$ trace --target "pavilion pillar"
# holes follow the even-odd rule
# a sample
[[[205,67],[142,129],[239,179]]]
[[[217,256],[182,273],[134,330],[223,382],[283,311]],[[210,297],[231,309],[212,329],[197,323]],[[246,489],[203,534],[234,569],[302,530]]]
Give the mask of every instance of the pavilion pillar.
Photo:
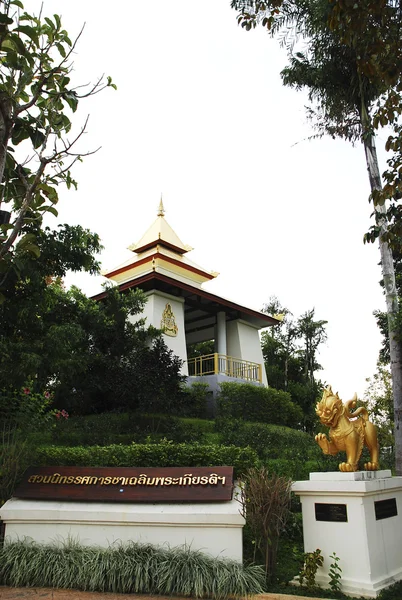
[[[217,350],[218,354],[221,354],[226,356],[227,352],[226,324],[226,315],[225,311],[219,311],[217,314]]]

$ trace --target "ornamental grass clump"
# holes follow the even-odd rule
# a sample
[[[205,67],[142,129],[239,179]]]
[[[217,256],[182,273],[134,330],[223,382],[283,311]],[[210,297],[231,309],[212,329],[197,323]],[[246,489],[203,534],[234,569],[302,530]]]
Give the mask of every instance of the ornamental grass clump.
[[[81,546],[73,540],[68,540],[61,545],[41,545],[28,541],[19,541],[6,544],[0,551],[0,580],[3,585],[18,587],[38,587],[71,588],[87,591],[122,593],[139,593],[190,596],[198,598],[206,597],[221,600],[229,597],[237,598],[264,592],[265,577],[263,567],[253,565],[245,567],[238,562],[222,558],[215,558],[187,547],[170,548],[166,546],[159,547],[131,542],[127,544],[115,544],[107,548]]]

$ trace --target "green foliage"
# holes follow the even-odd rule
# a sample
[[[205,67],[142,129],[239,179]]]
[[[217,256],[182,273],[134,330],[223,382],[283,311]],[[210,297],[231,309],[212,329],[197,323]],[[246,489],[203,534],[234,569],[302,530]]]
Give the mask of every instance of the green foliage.
[[[378,600],[399,600],[402,596],[402,582],[400,581],[393,585],[381,591],[378,597]]]
[[[180,416],[206,418],[208,411],[208,407],[209,385],[201,382],[195,382],[190,386],[186,386],[182,388],[183,398],[180,403],[179,410]]]
[[[14,253],[18,259],[19,274],[11,270],[3,281],[3,289],[9,300],[0,305],[0,318],[2,325],[0,332],[0,387],[7,386],[18,388],[31,378],[35,389],[42,390],[50,381],[59,380],[63,371],[75,373],[80,366],[81,356],[77,355],[83,336],[77,316],[84,305],[89,306],[90,302],[85,303],[85,297],[77,290],[66,292],[62,287],[61,278],[65,276],[68,270],[79,271],[97,272],[99,266],[94,256],[102,248],[98,236],[78,226],[62,225],[55,232],[49,229],[41,230],[35,225],[37,244],[41,251],[40,260]]]
[[[106,289],[102,300],[98,301],[88,298],[77,288],[64,289],[59,279],[71,268],[93,270],[98,269],[93,253],[100,249],[98,237],[79,227],[64,226],[54,233],[48,229],[38,233],[39,245],[44,250],[39,259],[23,258],[19,276],[11,272],[7,279],[7,295],[11,299],[0,306],[0,318],[4,324],[0,332],[0,386],[11,385],[17,388],[30,378],[36,391],[51,385],[55,395],[55,402],[72,413],[88,413],[143,408],[148,411],[168,411],[182,400],[180,368],[181,362],[168,348],[154,328],[146,328],[143,319],[133,320],[134,316],[142,312],[146,299],[141,290],[130,290],[122,295],[113,286]]]
[[[86,128],[85,122],[79,133],[67,139],[72,127],[71,114],[76,112],[80,99],[91,96],[106,87],[115,87],[110,78],[101,78],[91,86],[74,86],[72,80],[73,68],[72,57],[75,52],[78,38],[73,42],[63,27],[59,16],[41,18],[28,14],[19,0],[2,2],[0,8],[0,47],[2,58],[0,77],[0,188],[1,208],[8,208],[2,214],[0,229],[0,288],[3,277],[11,268],[19,274],[19,255],[30,255],[37,258],[41,255],[35,232],[29,231],[29,223],[41,223],[45,211],[57,215],[55,205],[58,201],[57,186],[62,182],[69,188],[76,185],[70,170],[73,164],[86,154],[76,147]]]
[[[329,582],[330,589],[335,593],[341,591],[341,584],[342,570],[340,566],[339,567],[339,562],[340,558],[339,558],[334,551],[330,558],[334,561],[330,565],[329,571],[328,573],[330,581]]]
[[[39,393],[33,393],[31,383],[18,390],[9,387],[0,391],[0,505],[10,498],[15,487],[26,468],[30,465],[35,445],[29,434],[34,431],[41,438],[46,430],[49,430],[55,419],[56,410],[50,410],[52,399],[49,392]]]
[[[0,505],[10,498],[20,478],[28,467],[32,456],[32,449],[28,444],[26,438],[14,427],[2,423],[0,431],[0,441],[1,445],[0,458]]]
[[[303,557],[304,561],[303,567],[301,569],[299,575],[299,581],[301,586],[306,585],[308,589],[314,588],[316,584],[315,578],[319,567],[323,565],[324,560],[320,549],[316,549],[315,551],[311,552],[304,553]]]
[[[241,512],[250,528],[254,537],[256,551],[257,549],[262,553],[267,578],[272,578],[275,573],[277,562],[277,554],[279,538],[284,529],[290,513],[290,502],[291,480],[274,474],[271,475],[265,467],[249,469],[242,477],[240,483],[240,500],[242,508]]]
[[[204,436],[201,428],[191,422],[187,422],[174,416],[164,415],[151,415],[136,413],[103,413],[97,415],[79,416],[71,417],[68,421],[61,419],[55,424],[49,437],[49,443],[59,446],[90,446],[97,445],[106,446],[111,444],[150,443],[158,443],[162,438],[175,442],[201,442]]]
[[[289,459],[294,461],[319,460],[321,452],[313,437],[307,433],[290,428],[260,423],[248,423],[239,419],[235,420],[218,419],[216,422],[216,429],[221,434],[222,440],[226,443],[244,447],[249,446],[255,450],[261,459],[275,459],[280,458]]]
[[[17,429],[24,432],[42,429],[45,424],[54,419],[53,413],[49,411],[52,401],[52,395],[47,391],[40,393],[34,393],[32,382],[17,390],[9,386],[0,390],[0,423]]]
[[[186,466],[190,467],[201,466],[215,466],[226,465],[234,467],[236,476],[258,463],[256,452],[249,448],[240,448],[233,446],[222,446],[212,445],[177,443],[162,440],[157,444],[133,444],[128,446],[118,445],[82,447],[67,447],[43,446],[37,449],[35,456],[32,456],[32,463],[41,466],[66,466],[70,465],[85,466],[158,467]]]
[[[215,340],[209,340],[207,341],[201,342],[191,345],[187,347],[187,358],[191,358],[213,354],[215,351]]]
[[[388,456],[394,452],[394,413],[391,372],[389,368],[379,362],[377,365],[377,371],[372,378],[367,380],[368,386],[365,392],[364,399],[370,414],[370,420],[376,425],[377,429],[380,448],[381,464],[387,460],[392,464],[394,464],[393,456]]]
[[[60,546],[42,545],[20,541],[7,544],[0,550],[0,579],[3,585],[18,587],[41,587],[77,589],[79,590],[131,594],[137,593],[157,595],[169,595],[214,598],[221,600],[229,597],[240,598],[248,595],[261,593],[264,589],[264,573],[261,567],[253,565],[246,567],[235,561],[211,557],[199,551],[193,551],[187,547],[168,548],[132,543],[125,545],[115,545],[107,548],[83,547],[69,540]]]
[[[262,387],[249,384],[225,382],[221,384],[221,388],[217,401],[217,409],[219,417],[228,418],[242,419],[246,421],[252,421],[282,425],[298,428],[302,420],[302,410],[292,402],[289,395],[285,392],[269,388]]]
[[[317,420],[315,412],[315,404],[322,390],[322,384],[315,379],[314,373],[322,368],[317,359],[318,348],[326,339],[325,326],[327,322],[322,320],[316,321],[314,309],[307,311],[297,319],[293,319],[292,313],[281,305],[276,297],[272,297],[268,304],[264,306],[264,312],[281,317],[281,324],[262,333],[262,348],[269,385],[276,389],[285,391],[289,393],[292,401],[302,409],[303,416],[302,427],[311,433]]]
[[[143,346],[135,349],[125,357],[124,364],[126,371],[124,375],[127,388],[127,395],[123,398],[113,398],[108,408],[135,409],[143,412],[164,413],[168,414],[180,411],[185,401],[183,397],[181,384],[185,378],[180,372],[183,361],[173,354],[166,344],[161,336],[155,338],[151,347]]]
[[[401,17],[401,5],[397,2],[378,2],[374,0],[366,0],[350,4],[336,0],[332,0],[328,23],[331,30],[345,47],[354,54],[358,73],[361,79],[366,80],[380,91],[379,99],[377,103],[370,128],[376,129],[387,126],[391,131],[384,148],[392,154],[387,161],[387,169],[383,175],[386,185],[373,190],[371,197],[376,207],[383,206],[386,216],[387,226],[382,228],[379,222],[374,226],[366,237],[366,241],[375,241],[381,233],[381,238],[399,251],[402,228],[400,205],[402,184],[400,171],[402,163],[401,143],[402,131],[400,122],[401,108],[401,67],[402,48],[400,31]]]

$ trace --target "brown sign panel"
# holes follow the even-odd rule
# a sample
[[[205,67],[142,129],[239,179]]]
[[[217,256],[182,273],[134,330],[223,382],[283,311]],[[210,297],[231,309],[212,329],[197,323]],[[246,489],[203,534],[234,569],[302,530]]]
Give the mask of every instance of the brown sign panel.
[[[31,467],[25,472],[23,480],[14,493],[14,497],[34,499],[69,500],[102,501],[135,502],[205,502],[228,501],[232,499],[233,483],[233,467],[179,467],[163,468],[109,467],[69,467]]]

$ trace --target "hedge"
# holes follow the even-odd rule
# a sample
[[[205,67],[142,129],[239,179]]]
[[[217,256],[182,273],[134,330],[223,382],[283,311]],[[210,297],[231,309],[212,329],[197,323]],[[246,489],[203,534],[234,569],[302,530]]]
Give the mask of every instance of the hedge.
[[[303,420],[302,408],[291,401],[291,396],[286,392],[271,388],[267,388],[249,384],[226,382],[220,384],[220,391],[217,401],[217,413],[221,417],[242,419],[248,421],[281,425],[297,428]]]
[[[242,447],[249,446],[255,450],[261,459],[282,459],[282,458],[294,460],[319,460],[323,453],[315,441],[313,436],[301,431],[282,426],[245,422],[239,419],[218,419],[215,424],[216,431],[218,431],[221,436],[222,441],[226,444]]]
[[[35,462],[36,466],[66,466],[70,465],[83,466],[154,467],[169,467],[184,466],[188,467],[203,466],[234,466],[235,477],[239,475],[249,468],[258,465],[258,457],[256,451],[250,448],[242,448],[234,446],[219,446],[213,445],[174,443],[163,440],[158,444],[142,444],[76,447],[41,446],[36,451]]]

